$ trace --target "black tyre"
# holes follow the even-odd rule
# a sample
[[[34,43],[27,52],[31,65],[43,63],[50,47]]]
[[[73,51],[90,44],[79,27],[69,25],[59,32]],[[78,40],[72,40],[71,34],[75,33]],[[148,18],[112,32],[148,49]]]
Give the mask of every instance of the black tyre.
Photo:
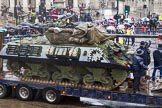
[[[8,90],[6,85],[0,83],[0,99],[7,97],[8,93]]]
[[[28,100],[28,101],[33,99],[33,92],[31,88],[27,86],[23,85],[19,86],[18,86],[16,90],[16,95],[18,99],[26,101]]]
[[[54,104],[58,104],[60,102],[61,98],[61,96],[59,92],[51,88],[46,88],[48,89],[43,90],[42,95],[44,100],[48,102],[49,103]]]

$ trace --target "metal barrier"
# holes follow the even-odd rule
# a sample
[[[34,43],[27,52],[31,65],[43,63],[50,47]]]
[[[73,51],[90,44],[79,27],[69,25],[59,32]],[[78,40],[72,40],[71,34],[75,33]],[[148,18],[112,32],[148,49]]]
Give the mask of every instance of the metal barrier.
[[[149,27],[145,27],[146,31],[145,29],[145,32],[142,32],[141,29],[143,27],[135,27],[135,33],[138,34],[148,34],[152,33],[153,34],[158,33],[162,33],[162,27],[157,27],[156,30],[153,30],[152,28],[151,32]]]
[[[140,39],[138,40],[135,39],[137,38],[149,38],[150,40],[154,38],[155,39],[157,39],[157,41],[155,41],[155,45],[156,44],[162,43],[162,34],[160,35],[161,34],[157,35],[159,34],[156,35],[140,34],[131,35],[123,34],[108,34],[111,36],[115,36],[116,38],[116,42],[120,42],[118,43],[122,42],[120,43],[127,46],[131,45],[129,46],[134,46],[136,42],[137,43],[139,42],[137,41],[142,41]],[[119,36],[121,40],[122,37],[124,39],[121,41],[119,41]]]
[[[156,34],[158,35],[153,35],[139,34],[132,35],[122,34],[109,34],[110,36],[121,37],[129,37],[142,38],[156,38],[160,35]]]
[[[116,37],[116,38],[121,37],[125,38],[129,37],[132,38],[130,37],[139,38],[159,38],[157,37],[161,35],[153,35],[139,34],[132,35],[122,34],[108,34],[108,35]],[[6,43],[11,42],[16,40],[20,40],[20,38],[30,37],[34,37],[33,36],[25,35],[17,35],[13,36],[5,37],[3,35],[3,41],[4,39],[3,43]],[[41,34],[40,34],[36,36],[41,36]],[[162,35],[161,38],[162,40]]]

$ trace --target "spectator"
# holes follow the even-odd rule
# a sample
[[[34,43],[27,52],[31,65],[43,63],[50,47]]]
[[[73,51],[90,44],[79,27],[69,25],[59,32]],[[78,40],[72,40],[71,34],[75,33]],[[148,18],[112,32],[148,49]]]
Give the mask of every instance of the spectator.
[[[28,21],[31,22],[32,22],[32,15],[30,11],[28,14]]]
[[[46,21],[46,16],[43,16],[43,23],[47,22]]]
[[[100,16],[100,13],[97,11],[96,10],[96,14],[97,20],[98,20]]]
[[[132,37],[131,35],[132,46],[133,46],[135,41],[135,37],[133,36],[135,32],[134,33],[134,29],[135,28],[131,27],[131,33]]]
[[[60,9],[60,15],[63,15],[64,14],[64,10],[62,9]]]
[[[141,31],[142,33],[146,33],[146,27],[143,25],[142,24]]]
[[[132,34],[131,38],[132,44],[131,45],[133,46],[135,42],[135,37],[132,36],[135,34],[135,30],[133,29],[135,29],[134,25],[132,25],[131,30],[131,36]]]
[[[129,26],[127,30],[126,29],[126,34],[129,35],[131,35],[131,28]],[[129,37],[126,37],[125,41],[125,45],[126,44],[129,45]],[[128,44],[127,44],[127,43],[128,43]]]
[[[160,71],[160,79],[162,76],[162,44],[159,44],[158,47],[158,49],[153,52],[154,65],[154,69],[152,75],[152,80],[155,81],[156,70],[159,69]]]
[[[24,22],[28,22],[28,18],[26,16],[24,19]]]
[[[37,18],[36,16],[35,23],[36,24],[40,23],[39,22],[38,16]]]

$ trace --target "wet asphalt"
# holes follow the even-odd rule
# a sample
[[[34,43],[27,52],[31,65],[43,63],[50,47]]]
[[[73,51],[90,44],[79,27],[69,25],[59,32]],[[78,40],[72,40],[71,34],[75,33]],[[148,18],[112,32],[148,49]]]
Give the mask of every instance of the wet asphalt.
[[[51,104],[47,103],[42,100],[25,101],[23,101],[13,98],[10,97],[5,99],[0,99],[0,108],[104,108],[100,106],[94,106],[88,105],[78,101],[77,99],[73,98],[74,99],[70,98],[67,97],[62,100],[61,103],[57,104]]]

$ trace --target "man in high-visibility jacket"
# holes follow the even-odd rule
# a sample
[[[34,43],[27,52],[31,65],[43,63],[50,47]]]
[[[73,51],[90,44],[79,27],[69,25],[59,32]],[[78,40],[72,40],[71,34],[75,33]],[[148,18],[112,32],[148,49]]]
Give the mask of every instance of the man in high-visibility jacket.
[[[126,34],[129,35],[131,35],[131,28],[129,26],[127,30],[126,29]],[[130,45],[129,44],[129,37],[126,37],[125,42],[125,44]],[[127,43],[128,41],[128,44]]]

